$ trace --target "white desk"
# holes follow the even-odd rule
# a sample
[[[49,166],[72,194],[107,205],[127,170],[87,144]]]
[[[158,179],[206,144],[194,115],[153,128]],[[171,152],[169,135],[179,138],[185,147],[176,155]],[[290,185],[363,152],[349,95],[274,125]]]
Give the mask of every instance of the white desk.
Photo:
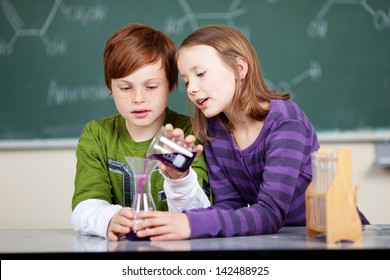
[[[250,258],[274,258],[294,256],[294,259],[307,258],[341,258],[345,255],[349,258],[368,259],[372,257],[378,258],[378,251],[386,251],[381,253],[390,257],[390,225],[366,225],[362,233],[362,241],[357,243],[349,242],[344,242],[333,244],[327,244],[324,237],[306,238],[306,227],[284,227],[277,234],[224,238],[211,238],[177,241],[152,242],[148,241],[134,241],[122,240],[117,242],[109,241],[103,238],[91,236],[82,236],[70,229],[24,230],[0,230],[0,254],[2,258],[17,258],[21,255],[42,258],[52,257],[81,258],[87,253],[94,258],[116,258],[131,257],[136,253],[138,259],[152,255],[156,257],[161,256],[165,258],[187,258],[196,255],[203,255],[209,258],[238,258],[242,256]]]

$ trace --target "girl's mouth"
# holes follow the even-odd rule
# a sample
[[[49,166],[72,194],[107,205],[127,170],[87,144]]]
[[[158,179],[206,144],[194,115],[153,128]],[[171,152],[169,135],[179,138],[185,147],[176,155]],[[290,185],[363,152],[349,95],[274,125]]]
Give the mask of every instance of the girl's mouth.
[[[202,106],[208,99],[209,98],[205,98],[203,99],[198,99],[197,101],[198,105]]]

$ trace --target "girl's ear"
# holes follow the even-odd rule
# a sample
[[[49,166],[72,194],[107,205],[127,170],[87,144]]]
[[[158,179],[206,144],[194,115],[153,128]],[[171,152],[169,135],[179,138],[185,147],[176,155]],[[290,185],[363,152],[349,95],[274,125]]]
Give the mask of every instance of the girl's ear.
[[[240,56],[236,58],[237,66],[238,64],[239,74],[240,80],[242,80],[246,77],[248,70],[248,64],[246,60],[242,57],[240,57]]]

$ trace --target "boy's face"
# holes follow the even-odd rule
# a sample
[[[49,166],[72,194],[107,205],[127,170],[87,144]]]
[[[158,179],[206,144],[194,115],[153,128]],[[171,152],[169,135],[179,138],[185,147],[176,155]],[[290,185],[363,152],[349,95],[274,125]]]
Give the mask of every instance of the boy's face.
[[[161,64],[161,59],[157,63],[147,65],[140,69],[125,77],[117,79],[112,79],[111,86],[113,98],[118,111],[126,120],[128,128],[141,127],[143,128],[161,126],[165,117],[164,112],[167,105],[169,93],[169,84],[165,72]]]

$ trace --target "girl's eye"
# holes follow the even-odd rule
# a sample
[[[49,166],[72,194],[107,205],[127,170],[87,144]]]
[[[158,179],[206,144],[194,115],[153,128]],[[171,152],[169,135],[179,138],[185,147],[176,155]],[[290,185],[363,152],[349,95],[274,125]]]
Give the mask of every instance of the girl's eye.
[[[205,75],[206,71],[204,71],[202,72],[197,74],[198,77],[203,77]]]

